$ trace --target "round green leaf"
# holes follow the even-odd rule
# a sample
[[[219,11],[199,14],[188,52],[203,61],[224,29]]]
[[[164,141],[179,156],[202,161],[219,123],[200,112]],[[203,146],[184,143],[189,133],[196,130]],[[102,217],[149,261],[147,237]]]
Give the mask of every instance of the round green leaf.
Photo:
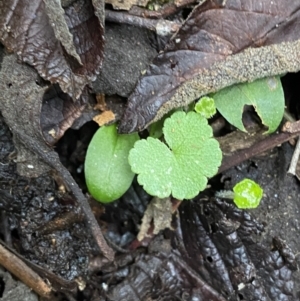
[[[136,133],[128,135],[118,135],[115,124],[108,126],[104,126],[98,129],[91,141],[88,148],[85,161],[85,177],[87,186],[90,193],[95,199],[101,202],[106,203],[114,201],[123,195],[131,185],[134,175],[128,163],[128,155],[130,150],[139,138]]]
[[[255,182],[249,179],[245,179],[235,185],[233,189],[234,193],[234,202],[237,206],[238,208],[243,209],[256,208],[259,204],[262,198],[263,194],[263,189]]]
[[[212,130],[205,118],[194,112],[187,113],[180,111],[174,113],[171,117],[166,119],[163,130],[165,140],[167,145],[158,140],[150,137],[146,140],[139,140],[134,146],[129,155],[129,162],[133,172],[138,173],[138,181],[149,194],[162,198],[172,195],[179,200],[193,198],[201,191],[205,189],[207,182],[207,177],[211,177],[217,173],[218,168],[221,163],[222,155],[218,142],[212,136]]]
[[[166,145],[159,140],[150,137],[146,140],[141,140],[136,142],[133,149],[130,151],[128,159],[132,169],[132,171],[138,174],[138,182],[142,185],[144,185],[144,189],[150,194],[154,196],[158,196],[160,198],[164,198],[170,195],[172,186],[172,184],[166,175],[172,172],[172,169],[174,164],[173,160],[174,160],[173,156],[171,152]]]
[[[205,96],[205,97],[200,98],[200,100],[196,103],[195,107],[195,111],[200,114],[207,119],[212,117],[212,116],[216,114],[216,108],[215,103],[213,98]]]

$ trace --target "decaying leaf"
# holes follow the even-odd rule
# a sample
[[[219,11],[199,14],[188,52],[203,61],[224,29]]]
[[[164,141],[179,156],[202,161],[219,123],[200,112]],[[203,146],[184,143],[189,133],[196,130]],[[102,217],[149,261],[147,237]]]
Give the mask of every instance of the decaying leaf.
[[[105,100],[105,95],[103,94],[96,94],[96,100],[97,102],[95,106],[94,105],[94,110],[98,110],[102,111],[101,113],[94,116],[93,119],[100,127],[104,125],[107,125],[112,122],[115,121],[116,117],[113,111],[107,108],[107,106]]]
[[[137,252],[132,252],[116,259],[113,265],[115,273],[111,274],[112,264],[105,269],[101,265],[101,272],[104,276],[101,281],[112,276],[116,285],[109,286],[108,293],[112,300],[182,300],[184,295],[184,300],[238,301],[245,300],[266,301],[270,300],[283,301],[298,301],[300,297],[297,297],[298,285],[293,277],[297,275],[295,268],[296,260],[293,248],[288,243],[274,238],[272,244],[267,241],[261,243],[265,230],[264,226],[256,219],[244,210],[240,210],[233,205],[219,200],[203,201],[198,199],[193,201],[185,201],[180,205],[177,217],[177,224],[178,228],[174,231],[165,231],[163,235],[155,237],[145,253]],[[129,272],[125,274],[119,273],[124,270],[125,260]],[[171,246],[166,238],[171,238]]]
[[[79,99],[75,101],[67,94],[62,92],[58,85],[51,85],[45,92],[42,103],[40,119],[41,130],[45,139],[49,145],[53,145],[62,137],[66,130],[70,128],[75,120],[80,117],[83,111],[87,106],[87,104],[89,97],[85,89]]]
[[[34,66],[41,76],[52,83],[58,83],[63,91],[67,93],[73,98],[79,98],[84,87],[95,78],[100,68],[103,56],[104,39],[103,32],[103,15],[101,18],[101,4],[103,7],[103,0],[86,1],[82,0],[75,1],[64,9],[59,5],[59,1],[54,2],[58,7],[55,9],[52,2],[47,0],[28,1],[24,0],[12,1],[0,1],[0,40],[9,51],[15,52],[22,61]]]
[[[214,202],[209,202],[202,207],[196,202],[186,202],[179,208],[182,236],[184,243],[184,249],[188,254],[186,259],[191,268],[195,269],[204,280],[229,300],[276,300],[280,301],[287,300],[300,300],[294,296],[293,288],[294,284],[291,276],[294,269],[288,261],[286,255],[282,256],[280,250],[275,247],[272,251],[268,244],[259,244],[259,238],[264,229],[263,225],[245,211],[237,209],[234,205],[217,200]],[[291,258],[294,254],[290,252]]]
[[[40,126],[39,122],[43,95],[48,87],[42,87],[38,85],[38,75],[34,69],[27,66],[18,64],[17,59],[15,55],[4,56],[0,73],[0,110],[6,122],[9,126],[13,133],[15,129],[31,137],[33,140],[43,144],[47,149],[45,141],[40,130]],[[14,137],[14,144],[17,150],[17,167],[19,174],[29,177],[35,177],[49,171],[49,167],[40,161],[39,156],[26,148],[15,135]]]
[[[147,207],[143,217],[141,227],[137,238],[140,242],[146,237],[149,230],[152,222],[154,227],[153,232],[150,236],[158,234],[162,230],[167,228],[172,229],[171,223],[172,221],[172,204],[170,198],[161,199],[154,197],[151,201]]]
[[[80,115],[85,106],[87,99],[87,94],[83,93],[79,100],[74,101],[57,86],[52,86],[49,88],[40,84],[41,79],[33,68],[18,63],[15,55],[4,56],[0,73],[0,87],[2,92],[0,96],[0,111],[13,132],[16,129],[25,133],[39,145],[43,145],[48,152],[52,149],[48,146],[57,142],[68,128],[72,126],[73,121]],[[32,153],[28,148],[24,147],[24,140],[21,144],[15,135],[14,141],[17,152],[17,163],[18,172],[23,175],[29,177],[36,177],[49,171],[49,167],[42,162],[37,154]]]
[[[68,26],[64,17],[64,11],[60,3],[60,0],[44,0],[45,7],[46,13],[49,19],[50,24],[52,27],[56,38],[62,45],[69,55],[72,55],[77,61],[81,65],[83,64],[74,46],[72,34],[69,31]]]
[[[294,29],[300,18],[300,3],[290,0],[283,2],[279,0],[258,2],[254,0],[245,1],[231,0],[225,1],[223,7],[221,1],[206,1],[195,9],[179,31],[171,40],[163,52],[157,56],[145,75],[140,79],[133,93],[129,98],[128,106],[118,131],[123,133],[141,130],[155,120],[159,119],[172,108],[186,105],[200,96],[239,82],[252,81],[259,78],[300,70],[299,53],[300,33]]]

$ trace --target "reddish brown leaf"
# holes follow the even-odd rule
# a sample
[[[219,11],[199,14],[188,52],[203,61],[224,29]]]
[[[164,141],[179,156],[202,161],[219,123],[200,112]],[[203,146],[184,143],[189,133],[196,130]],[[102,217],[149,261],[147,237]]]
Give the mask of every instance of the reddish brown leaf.
[[[245,1],[227,0],[224,7],[220,6],[221,1],[216,0],[205,2],[193,11],[176,36],[173,37],[163,52],[157,56],[145,75],[139,81],[129,100],[128,105],[119,128],[120,132],[130,132],[143,129],[149,124],[174,107],[182,106],[192,101],[203,92],[207,93],[223,86],[215,87],[211,80],[214,76],[214,68],[233,55],[242,53],[249,48],[258,48],[283,42],[291,42],[300,39],[300,33],[295,29],[300,21],[300,3],[292,0],[282,1],[278,0],[268,1],[270,0],[261,1],[249,0]],[[207,77],[207,82],[195,81],[189,90],[180,88],[186,83],[194,79],[210,68],[211,72]],[[273,63],[282,65],[275,73],[283,69],[287,71],[295,68],[284,68],[281,58],[276,60],[276,52]],[[254,75],[248,76],[243,77],[237,78],[235,82],[253,80]],[[246,66],[241,63],[239,69],[233,72],[245,74]],[[258,69],[270,69],[261,61],[257,60],[261,66],[253,66]],[[223,70],[231,66],[226,65],[222,71],[226,77],[232,70]],[[266,70],[256,77],[269,75]],[[215,77],[220,76],[220,70],[216,70]],[[234,84],[232,80],[223,85]],[[254,60],[250,56],[250,62]]]
[[[81,114],[85,108],[87,102],[88,96],[86,92],[83,92],[80,98],[74,102],[71,97],[67,94],[63,93],[57,85],[52,85],[44,94],[42,103],[40,119],[41,130],[46,141],[49,145],[53,145],[62,137],[66,130],[70,128],[75,120],[81,116]]]
[[[95,14],[99,15],[99,6],[95,12],[91,1],[78,0],[74,2],[64,10],[64,18],[69,29],[69,33],[64,34],[58,34],[57,24],[53,24],[53,20],[59,20],[52,16],[48,17],[49,10],[46,11],[44,1],[40,0],[32,1],[24,0],[12,1],[0,1],[0,40],[6,47],[10,51],[16,52],[18,56],[21,60],[34,66],[41,76],[52,83],[58,83],[64,92],[68,93],[72,98],[78,98],[86,84],[95,79],[95,77],[99,70],[103,56],[103,26]],[[78,62],[62,45],[65,41],[61,43],[58,39],[59,36],[70,36],[70,33],[73,37],[73,41],[76,51],[80,58],[81,62]],[[98,1],[93,1],[98,4],[104,2]]]

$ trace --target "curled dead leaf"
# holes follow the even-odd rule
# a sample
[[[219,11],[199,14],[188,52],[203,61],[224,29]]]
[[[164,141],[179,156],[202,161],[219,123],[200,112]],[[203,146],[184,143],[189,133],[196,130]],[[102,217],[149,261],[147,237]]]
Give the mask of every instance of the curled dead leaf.
[[[197,7],[191,14],[177,34],[171,39],[165,50],[156,57],[145,75],[139,80],[135,89],[129,98],[127,107],[119,128],[120,133],[126,133],[142,130],[154,121],[159,119],[166,113],[174,108],[186,105],[200,96],[239,82],[253,81],[258,78],[291,72],[300,71],[299,53],[300,35],[299,31],[293,30],[300,19],[300,3],[290,0],[283,2],[279,0],[258,2],[254,0],[245,1],[231,0],[226,1],[224,6],[219,0],[205,2]]]
[[[95,79],[96,75],[99,71],[103,57],[104,39],[104,32],[103,15],[101,18],[101,7],[103,8],[103,0],[90,0],[86,1],[82,0],[75,1],[63,9],[57,0],[54,2],[46,0],[28,1],[24,0],[12,1],[0,1],[0,40],[8,50],[16,53],[19,59],[35,67],[39,74],[45,79],[53,83],[58,83],[63,91],[67,93],[73,98],[78,98],[86,85]]]

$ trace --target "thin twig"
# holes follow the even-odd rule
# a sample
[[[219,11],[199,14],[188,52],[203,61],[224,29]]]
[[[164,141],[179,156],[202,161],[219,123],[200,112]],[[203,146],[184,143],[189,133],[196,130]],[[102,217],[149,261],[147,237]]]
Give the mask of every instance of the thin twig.
[[[44,282],[40,276],[36,273],[21,260],[15,255],[9,251],[4,247],[0,243],[0,265],[4,267],[40,296],[49,299],[51,296],[52,290],[50,286]]]
[[[142,17],[149,18],[154,18],[158,19],[161,18],[165,18],[176,13],[176,12],[185,7],[194,4],[198,4],[199,1],[193,0],[181,0],[179,4],[172,3],[168,3],[161,7],[159,10],[153,11],[136,6],[134,6],[130,9],[129,14]],[[199,2],[203,2],[207,0],[202,0]]]
[[[190,277],[198,286],[203,294],[203,295],[207,296],[206,298],[210,300],[214,300],[225,301],[227,300],[216,290],[201,278],[198,273],[188,266],[184,260],[177,255],[173,253],[172,252],[170,256],[177,265],[190,276]]]
[[[175,22],[170,21],[161,19],[160,20],[156,20],[144,18],[139,16],[135,16],[125,12],[119,12],[111,10],[107,10],[106,9],[105,14],[106,21],[109,21],[117,23],[126,24],[148,29],[156,32],[158,35],[163,36],[171,35],[178,31],[181,25]]]
[[[278,134],[274,134],[261,141],[258,142],[249,148],[239,151],[230,156],[224,158],[221,166],[218,171],[218,174],[223,172],[228,169],[237,165],[257,155],[273,148],[299,135],[300,133],[300,121],[292,123],[287,127],[285,127],[284,132]]]
[[[63,215],[52,220],[38,228],[36,230],[39,234],[43,234],[44,235],[58,231],[64,230],[70,228],[75,223],[83,222],[84,220],[84,216],[82,212],[70,211],[71,212],[67,212]],[[121,253],[128,253],[129,251],[125,249],[124,249],[116,244],[106,235],[105,234],[105,238],[108,244],[109,245],[115,250],[120,252]]]
[[[45,156],[44,161],[54,168],[57,171],[64,181],[69,190],[72,192],[80,206],[85,215],[88,226],[91,230],[94,238],[95,238],[97,244],[105,257],[107,257],[112,262],[114,258],[114,252],[107,244],[96,219],[92,211],[86,198],[69,172],[61,163],[58,159],[57,161],[58,156],[53,150],[50,155],[49,153]]]
[[[77,201],[85,216],[86,221],[87,225],[91,231],[94,238],[100,250],[103,254],[108,260],[113,261],[114,257],[114,252],[107,244],[96,219],[92,211],[86,198],[68,170],[62,165],[56,152],[38,144],[25,134],[15,127],[13,130],[20,142],[21,142],[28,148],[32,151],[40,156],[42,160],[55,170],[60,176],[63,180],[66,186],[73,194]]]
[[[28,260],[7,245],[7,244],[0,240],[0,245],[7,250],[12,254],[13,254],[20,260],[29,267],[43,279],[47,279],[51,284],[51,287],[53,291],[58,292],[63,292],[67,291],[71,293],[75,293],[77,290],[77,283],[74,281],[69,281],[62,278],[56,275],[50,271]]]
[[[300,137],[299,135],[298,140],[293,154],[289,168],[287,172],[288,173],[292,175],[296,175],[296,171],[298,160],[299,162],[300,150]]]
[[[296,174],[297,162],[298,164],[300,153],[300,136],[298,136],[298,140],[293,154],[289,168],[287,172],[287,173],[295,176]],[[284,112],[284,118],[290,122],[295,122],[295,120],[293,116],[286,110]]]
[[[78,223],[83,222],[85,217],[84,217],[83,213],[79,210],[75,210],[73,211],[67,212],[60,216],[50,221],[43,225],[38,227],[36,230],[39,234],[46,235],[50,233],[52,233],[56,231],[60,231],[68,229],[72,227],[74,223]]]
[[[124,253],[129,253],[130,251],[121,247],[122,246],[119,246],[115,243],[106,235],[105,234],[105,238],[108,244],[115,250],[121,253],[126,254]]]

